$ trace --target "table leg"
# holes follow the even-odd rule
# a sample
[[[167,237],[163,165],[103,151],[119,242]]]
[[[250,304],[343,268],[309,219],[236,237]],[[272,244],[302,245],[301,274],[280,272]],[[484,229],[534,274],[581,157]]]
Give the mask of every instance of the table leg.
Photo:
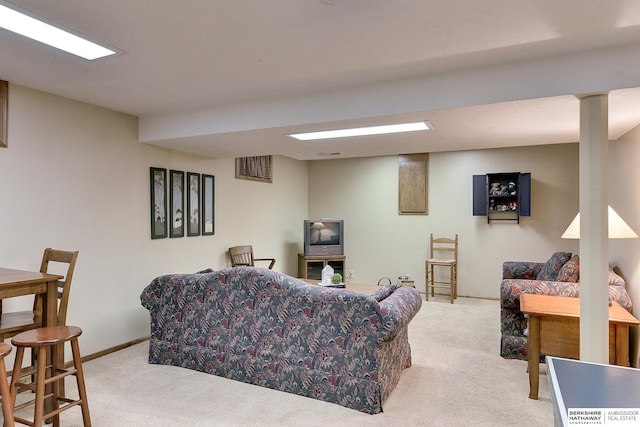
[[[629,340],[628,331],[628,326],[621,324],[615,324],[615,347],[616,357],[615,364],[621,366],[628,367],[630,366],[629,359],[629,351],[628,344]]]
[[[42,314],[43,326],[57,326],[57,300],[58,284],[57,279],[53,281],[47,282],[47,292],[43,299],[43,310]]]
[[[54,280],[47,283],[47,291],[43,299],[42,316],[43,326],[47,327],[50,326],[57,326],[57,314],[58,304],[57,300],[58,286],[58,280]],[[54,409],[54,405],[52,399],[46,399],[44,405],[44,412],[46,413],[50,412]],[[51,364],[51,355],[49,351],[41,352],[41,354],[46,352],[46,363],[47,365]],[[48,394],[52,392],[52,384],[46,384],[45,393]],[[50,424],[52,419],[47,419],[45,423]]]
[[[540,317],[538,316],[530,315],[529,320],[528,352],[528,365],[530,389],[529,399],[538,399],[539,383],[539,368],[540,346]]]

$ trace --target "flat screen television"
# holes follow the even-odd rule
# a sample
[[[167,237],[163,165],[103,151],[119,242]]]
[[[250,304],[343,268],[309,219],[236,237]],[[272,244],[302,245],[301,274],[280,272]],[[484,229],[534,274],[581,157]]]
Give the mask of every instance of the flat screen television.
[[[337,219],[320,219],[316,220],[304,220],[304,256],[344,255],[344,221]]]

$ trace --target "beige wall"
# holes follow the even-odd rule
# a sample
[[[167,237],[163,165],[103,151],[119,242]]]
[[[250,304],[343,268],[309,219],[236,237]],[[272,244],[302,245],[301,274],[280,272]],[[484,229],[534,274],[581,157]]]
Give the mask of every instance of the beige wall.
[[[635,231],[640,234],[640,191],[637,186],[640,181],[640,171],[638,167],[640,156],[640,127],[638,127],[610,145],[610,204]],[[640,319],[640,239],[630,239],[628,240],[610,240],[609,247],[611,264],[619,267],[627,283],[627,289],[634,304],[634,316]],[[636,360],[636,366],[640,365],[639,351],[640,331],[637,327],[632,329],[632,361]]]
[[[309,214],[313,217],[333,216],[345,219],[347,268],[355,273],[354,281],[374,283],[386,276],[396,280],[400,274],[410,274],[416,281],[417,287],[424,293],[424,261],[427,256],[429,233],[453,235],[458,232],[460,239],[459,272],[459,295],[498,298],[502,263],[506,260],[530,260],[545,261],[553,251],[562,250],[579,253],[578,240],[564,240],[559,238],[579,209],[578,143],[543,146],[430,154],[429,189],[429,216],[402,216],[397,214],[397,198],[398,174],[396,156],[369,159],[327,160],[310,163],[309,171]],[[486,217],[472,217],[472,175],[493,172],[510,172],[515,171],[532,172],[532,198],[531,217],[523,217],[520,224],[498,222],[487,224]],[[640,192],[637,188],[640,175],[637,165],[640,154],[640,126],[610,145],[610,164],[609,168],[610,204],[640,234]],[[636,307],[640,302],[640,239],[610,241],[610,263],[620,269],[627,282],[627,288]],[[633,360],[638,360],[639,330],[635,327],[632,331]]]
[[[277,257],[276,269],[295,274],[297,267],[297,254],[302,238],[302,221],[307,215],[307,164],[279,156],[274,159],[274,184],[267,184],[235,179],[233,159],[215,160],[173,152],[137,142],[137,118],[19,86],[10,85],[9,148],[0,149],[0,188],[2,236],[0,240],[0,267],[38,270],[43,250],[46,246],[80,251],[72,288],[68,322],[82,327],[85,332],[81,342],[83,353],[88,354],[148,335],[149,326],[148,313],[140,306],[139,293],[155,277],[164,273],[191,272],[208,267],[218,268],[227,266],[226,251],[230,245],[253,244],[257,254]],[[150,240],[149,166],[203,173],[215,175],[215,235],[174,239]],[[6,309],[28,308],[31,304],[25,298],[5,301]]]
[[[304,162],[278,156],[274,157],[274,185],[235,180],[233,159],[208,159],[137,143],[137,118],[18,86],[10,85],[9,148],[0,149],[0,221],[4,226],[0,245],[0,266],[37,270],[44,246],[80,250],[68,321],[84,328],[83,354],[96,352],[148,334],[148,313],[139,305],[139,294],[152,278],[163,273],[189,272],[208,267],[219,268],[227,266],[226,251],[230,245],[252,243],[258,255],[277,257],[276,270],[297,275],[296,254],[302,250],[302,219],[318,217],[335,217],[345,219],[347,267],[355,272],[355,281],[374,283],[386,275],[395,280],[399,274],[410,274],[424,292],[424,266],[429,234],[460,234],[460,295],[497,298],[503,260],[546,260],[554,250],[578,251],[578,242],[559,239],[578,209],[578,144],[571,144],[430,154],[429,177],[429,216],[397,215],[397,156]],[[149,236],[149,166],[212,174],[216,176],[216,235],[152,241]],[[532,216],[522,218],[521,223],[490,223],[472,215],[471,175],[515,171],[532,172]],[[640,146],[640,131],[636,130],[611,146],[611,203],[636,231],[640,231],[640,194],[635,187]],[[611,242],[611,260],[625,274],[633,300],[640,304],[640,240]],[[9,309],[29,307],[27,299],[4,302]]]
[[[395,281],[400,274],[408,274],[415,280],[418,288],[424,292],[425,261],[427,257],[429,234],[459,236],[459,295],[498,298],[502,263],[506,260],[529,260],[546,261],[553,251],[562,250],[577,252],[578,242],[559,239],[562,233],[578,211],[578,144],[563,144],[520,148],[440,153],[431,153],[429,161],[429,215],[398,215],[398,156],[311,162],[309,169],[309,214],[315,217],[339,217],[345,220],[345,248],[348,269],[354,271],[354,281],[375,283],[382,277],[390,277]],[[532,172],[532,216],[521,218],[520,224],[513,222],[487,222],[486,217],[472,217],[472,175],[513,171]]]

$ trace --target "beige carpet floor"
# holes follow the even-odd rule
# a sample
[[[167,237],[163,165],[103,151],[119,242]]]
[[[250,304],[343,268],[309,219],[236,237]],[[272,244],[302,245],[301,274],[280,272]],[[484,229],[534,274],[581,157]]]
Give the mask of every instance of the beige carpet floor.
[[[336,405],[175,367],[147,364],[148,343],[144,342],[84,364],[92,422],[95,427],[130,427],[265,426],[514,426],[553,426],[553,419],[544,364],[541,368],[540,400],[528,399],[529,387],[525,361],[503,360],[499,355],[499,301],[459,298],[452,306],[446,297],[437,298],[425,303],[410,325],[409,337],[412,348],[413,366],[403,372],[400,383],[383,405],[384,413],[371,416]],[[82,426],[79,407],[61,414],[62,426]],[[67,380],[68,391],[75,395],[72,380]]]

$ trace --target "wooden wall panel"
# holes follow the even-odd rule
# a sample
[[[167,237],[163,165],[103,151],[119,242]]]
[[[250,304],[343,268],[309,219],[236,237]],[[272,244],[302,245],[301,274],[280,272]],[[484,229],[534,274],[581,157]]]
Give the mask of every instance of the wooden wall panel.
[[[399,214],[428,214],[428,152],[421,154],[399,155]]]

